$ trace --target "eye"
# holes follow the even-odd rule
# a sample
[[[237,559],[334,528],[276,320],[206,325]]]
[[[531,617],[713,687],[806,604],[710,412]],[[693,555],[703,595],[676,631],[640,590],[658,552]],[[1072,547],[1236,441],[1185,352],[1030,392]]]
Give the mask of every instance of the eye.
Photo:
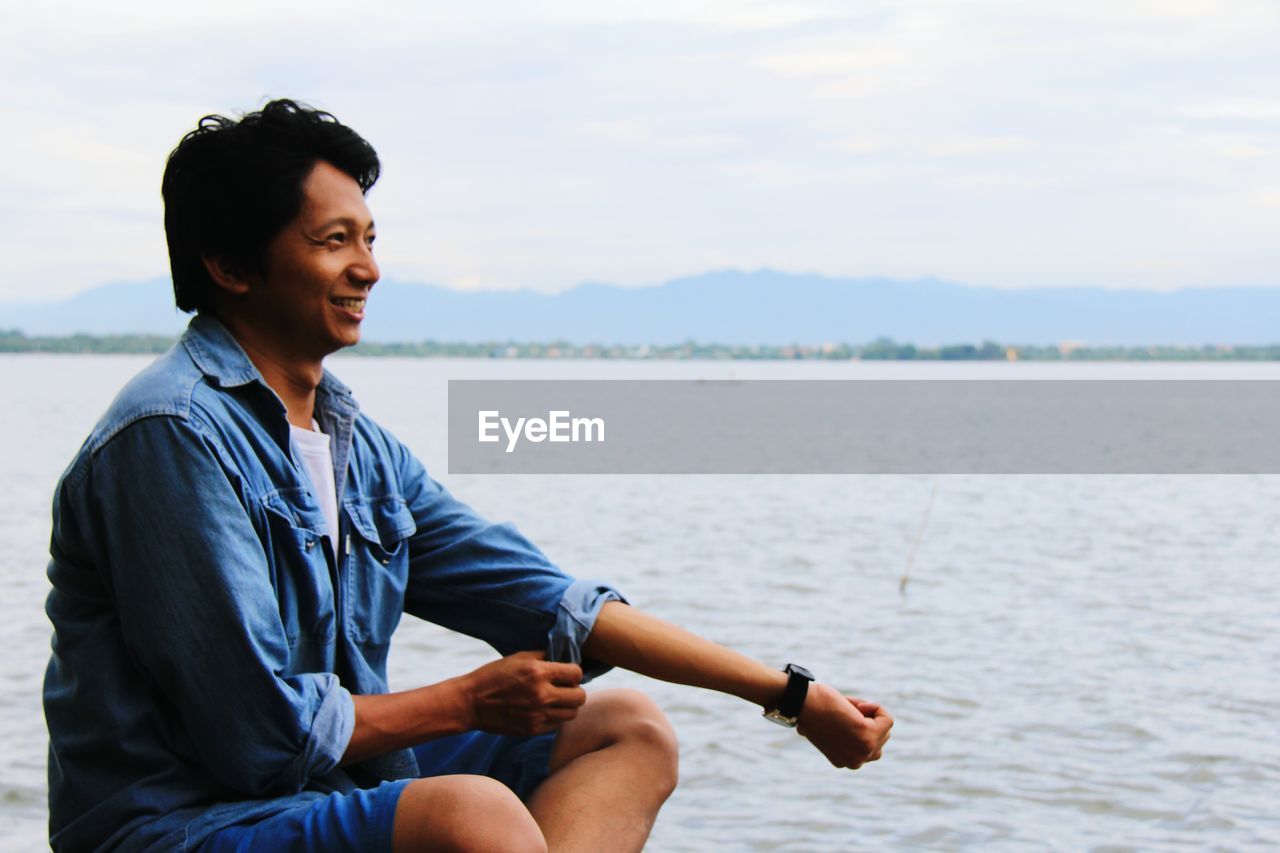
[[[335,232],[324,237],[326,243],[331,243],[339,245],[345,243],[346,235],[344,232]]]
[[[371,250],[373,246],[376,239],[376,235],[371,234],[366,237],[366,244]]]

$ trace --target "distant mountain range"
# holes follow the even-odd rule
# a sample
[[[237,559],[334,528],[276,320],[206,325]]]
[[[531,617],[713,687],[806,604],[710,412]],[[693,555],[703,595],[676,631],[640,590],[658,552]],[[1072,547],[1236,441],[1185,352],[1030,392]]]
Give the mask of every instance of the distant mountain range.
[[[1093,288],[1003,289],[971,287],[934,279],[832,278],[764,270],[712,272],[648,287],[631,288],[587,283],[554,295],[523,291],[459,291],[437,286],[383,281],[374,287],[363,334],[367,341],[555,341],[615,344],[670,344],[688,340],[737,345],[839,342],[861,343],[882,337],[924,345],[990,340],[1018,344],[1045,344],[1070,341],[1096,345],[1239,345],[1280,343],[1280,287],[1192,289],[1164,293]],[[0,303],[0,329],[18,329],[29,335],[153,333],[170,335],[184,327],[188,318],[174,310],[169,280],[102,285],[57,303]]]

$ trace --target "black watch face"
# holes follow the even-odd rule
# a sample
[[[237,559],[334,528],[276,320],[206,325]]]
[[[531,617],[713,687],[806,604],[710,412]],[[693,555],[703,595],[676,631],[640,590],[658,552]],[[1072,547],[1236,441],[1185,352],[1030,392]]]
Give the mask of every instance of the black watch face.
[[[811,672],[800,665],[790,664],[786,667],[786,671],[791,674],[794,674],[811,681],[815,680],[815,679]]]

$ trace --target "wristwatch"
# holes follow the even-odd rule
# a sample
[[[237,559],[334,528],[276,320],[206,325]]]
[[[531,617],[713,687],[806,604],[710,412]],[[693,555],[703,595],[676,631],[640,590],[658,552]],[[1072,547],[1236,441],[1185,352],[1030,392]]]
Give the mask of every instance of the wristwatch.
[[[787,684],[776,708],[765,710],[763,717],[783,726],[793,728],[797,725],[798,717],[806,698],[810,682],[815,680],[811,672],[802,666],[789,663],[783,670],[789,675]]]

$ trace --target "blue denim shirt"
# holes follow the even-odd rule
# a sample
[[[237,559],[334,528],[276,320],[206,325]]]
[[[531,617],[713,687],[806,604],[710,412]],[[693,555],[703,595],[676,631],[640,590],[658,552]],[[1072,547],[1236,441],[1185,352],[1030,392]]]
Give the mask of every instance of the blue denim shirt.
[[[604,601],[621,598],[605,584],[568,578],[510,524],[490,524],[449,494],[391,434],[360,413],[348,389],[326,372],[317,392],[316,419],[331,438],[340,505],[338,554],[325,534],[324,516],[291,444],[284,406],[225,328],[211,316],[196,316],[178,344],[125,386],[64,474],[55,491],[47,611],[55,630],[44,690],[49,746],[50,841],[55,850],[187,848],[220,827],[273,814],[329,793],[420,775],[412,751],[396,751],[356,765],[338,766],[355,726],[352,694],[385,693],[388,647],[402,611],[482,639],[503,654],[544,647],[552,659],[581,662],[581,647]]]

